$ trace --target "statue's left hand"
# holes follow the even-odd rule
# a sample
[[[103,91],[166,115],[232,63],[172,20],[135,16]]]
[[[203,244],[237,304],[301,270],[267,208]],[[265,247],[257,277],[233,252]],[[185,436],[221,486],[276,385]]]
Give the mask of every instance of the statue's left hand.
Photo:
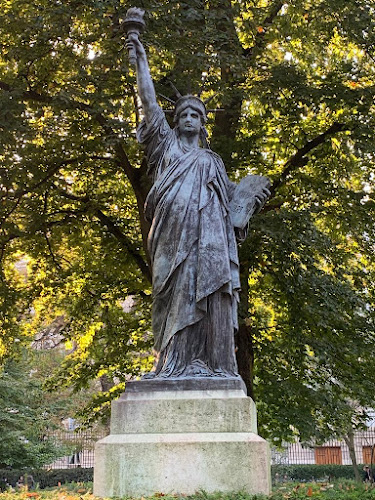
[[[258,207],[257,210],[259,212],[266,202],[267,200],[271,195],[271,193],[269,189],[265,187],[255,195],[255,197],[256,203]]]

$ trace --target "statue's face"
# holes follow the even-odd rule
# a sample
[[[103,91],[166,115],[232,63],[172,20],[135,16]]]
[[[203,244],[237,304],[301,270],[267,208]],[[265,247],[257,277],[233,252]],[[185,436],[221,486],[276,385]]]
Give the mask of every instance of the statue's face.
[[[199,134],[201,125],[201,117],[199,112],[190,107],[185,108],[180,114],[178,118],[178,127],[181,134],[190,135],[194,135]]]

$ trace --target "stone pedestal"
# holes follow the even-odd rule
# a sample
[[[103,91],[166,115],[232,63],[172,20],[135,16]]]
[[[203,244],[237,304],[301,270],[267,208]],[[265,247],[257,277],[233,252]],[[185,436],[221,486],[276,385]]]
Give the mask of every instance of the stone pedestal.
[[[191,494],[199,490],[210,492],[246,491],[251,494],[260,493],[268,494],[271,489],[269,448],[267,442],[257,435],[256,410],[253,401],[245,395],[242,379],[191,379],[183,382],[150,380],[129,383],[124,394],[112,403],[111,434],[97,443],[95,449],[94,494],[101,497],[146,496],[158,492]]]

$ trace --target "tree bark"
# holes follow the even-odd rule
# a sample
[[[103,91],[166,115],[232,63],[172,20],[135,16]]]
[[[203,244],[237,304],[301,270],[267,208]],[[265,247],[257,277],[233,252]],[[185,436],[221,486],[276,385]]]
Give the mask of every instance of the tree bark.
[[[354,444],[354,432],[351,428],[346,436],[344,436],[344,440],[347,445],[349,450],[349,454],[351,459],[354,471],[356,481],[361,482],[361,478],[358,465],[357,463]]]
[[[243,48],[240,42],[235,28],[233,7],[230,0],[225,0],[220,2],[214,3],[210,10],[215,13],[215,23],[217,32],[226,34],[225,42],[221,41],[217,48],[220,60],[221,82],[222,87],[230,90],[225,101],[221,102],[221,106],[225,111],[216,113],[213,131],[211,139],[212,149],[221,156],[228,172],[233,169],[232,150],[240,120],[243,97],[243,91],[240,86],[243,79],[242,74],[237,66],[245,64],[245,58],[243,52]]]
[[[239,313],[239,329],[236,336],[236,354],[239,373],[244,381],[247,389],[247,395],[250,396],[255,402],[255,397],[253,383],[254,373],[253,375],[254,365],[254,353],[251,328],[246,322],[249,314],[249,288],[248,284],[249,268],[249,261],[244,261],[240,263],[241,269],[241,289]]]
[[[240,322],[239,329],[237,336],[237,350],[236,354],[239,372],[246,385],[247,395],[255,401],[253,382],[254,354],[252,341],[251,328],[244,322]]]
[[[109,390],[115,385],[112,379],[106,374],[103,375],[99,377],[99,381],[101,388],[102,393],[109,392]],[[110,433],[110,418],[106,418],[103,422],[104,425],[107,432]]]

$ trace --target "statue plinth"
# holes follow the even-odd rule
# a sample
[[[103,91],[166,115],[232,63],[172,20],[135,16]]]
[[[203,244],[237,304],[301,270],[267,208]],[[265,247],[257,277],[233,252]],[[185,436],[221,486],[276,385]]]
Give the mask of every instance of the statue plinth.
[[[97,443],[95,449],[94,494],[103,497],[144,496],[156,493],[169,493],[192,494],[197,491],[216,492],[245,491],[251,494],[261,493],[268,494],[271,488],[269,447],[266,441],[257,435],[256,410],[254,402],[245,395],[241,378],[225,379],[194,378],[179,382],[178,390],[173,380],[148,380],[129,383],[125,392],[118,400],[112,403],[111,424],[111,434]]]

